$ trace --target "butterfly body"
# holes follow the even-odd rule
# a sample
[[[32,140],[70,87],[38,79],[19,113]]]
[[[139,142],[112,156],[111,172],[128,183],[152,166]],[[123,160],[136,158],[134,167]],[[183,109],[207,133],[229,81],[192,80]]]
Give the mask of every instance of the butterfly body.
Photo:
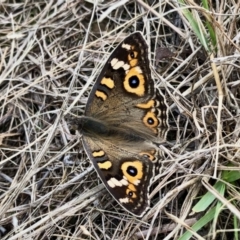
[[[85,116],[81,117],[77,122],[77,128],[82,132],[83,138],[83,145],[99,176],[110,193],[126,210],[137,216],[141,216],[145,213],[149,206],[149,201],[148,197],[150,184],[153,177],[154,164],[157,160],[159,150],[156,143],[164,142],[168,128],[167,117],[167,107],[161,94],[155,90],[151,75],[147,44],[140,32],[135,32],[118,45],[109,58],[98,78],[90,94],[85,111]]]

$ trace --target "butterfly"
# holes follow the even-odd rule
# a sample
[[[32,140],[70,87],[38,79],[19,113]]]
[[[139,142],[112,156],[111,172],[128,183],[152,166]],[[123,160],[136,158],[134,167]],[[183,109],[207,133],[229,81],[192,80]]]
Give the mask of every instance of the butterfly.
[[[143,36],[140,32],[135,32],[127,37],[117,46],[108,59],[100,73],[93,87],[87,102],[84,116],[77,118],[74,122],[75,126],[82,134],[83,145],[86,152],[100,178],[109,192],[118,203],[126,210],[138,217],[142,217],[149,208],[149,188],[154,177],[154,171],[155,165],[159,158],[159,148],[157,145],[165,141],[168,128],[168,108],[166,104],[164,96],[154,87],[154,83],[151,75],[148,46]]]

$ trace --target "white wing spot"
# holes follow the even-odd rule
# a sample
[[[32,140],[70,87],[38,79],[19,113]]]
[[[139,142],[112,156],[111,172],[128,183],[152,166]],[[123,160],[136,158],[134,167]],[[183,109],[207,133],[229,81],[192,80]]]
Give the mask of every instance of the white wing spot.
[[[125,64],[122,66],[125,71],[129,70],[130,69],[130,65],[129,64]]]
[[[111,178],[111,180],[115,185],[116,186],[120,186],[118,187],[122,186],[122,183],[115,178]]]
[[[140,182],[140,180],[136,180],[132,183],[137,186]]]
[[[116,187],[115,186],[115,185],[111,180],[111,179],[107,181],[108,185],[112,188]]]
[[[119,182],[123,183],[121,184],[127,186],[129,184],[127,180],[125,179],[123,179]]]
[[[128,203],[129,202],[129,198],[119,198],[119,201],[122,203]]]
[[[124,44],[123,42],[122,47],[123,48],[124,48],[128,50],[131,50],[131,45],[127,44]]]
[[[113,58],[111,61],[111,66],[113,67],[118,61],[118,59],[117,58]]]
[[[141,68],[137,66],[136,68],[135,66],[135,70],[139,72],[141,75],[142,71]]]
[[[111,64],[113,69],[116,70],[122,67],[124,67],[122,66],[126,63],[123,61],[118,61],[113,65],[111,61]]]
[[[128,185],[128,181],[125,179],[121,179],[119,182],[116,178],[112,178],[107,181],[107,182],[110,187],[113,188],[117,186],[120,187],[124,185],[127,186]]]

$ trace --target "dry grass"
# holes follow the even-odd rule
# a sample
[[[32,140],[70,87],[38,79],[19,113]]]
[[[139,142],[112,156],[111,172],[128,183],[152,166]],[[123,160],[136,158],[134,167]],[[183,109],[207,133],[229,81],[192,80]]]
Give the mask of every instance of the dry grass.
[[[238,1],[223,0],[211,6],[210,11],[205,10],[202,6],[189,1],[188,6],[202,30],[208,37],[208,29],[203,24],[206,19],[211,21],[217,40],[217,51],[206,52],[181,9],[187,9],[173,1],[111,1],[105,1],[95,6],[87,1],[5,1],[0,3],[0,180],[0,230],[2,239],[171,239],[178,239],[187,229],[194,233],[193,239],[237,239],[240,218],[239,193],[239,177],[235,177],[233,181],[228,181],[224,174],[234,172],[237,176],[240,169],[239,158],[239,133],[240,77],[239,68],[240,14]],[[113,47],[130,33],[137,30],[143,32],[151,48],[152,67],[157,86],[165,92],[170,108],[170,128],[167,145],[162,147],[166,156],[162,166],[162,171],[156,178],[152,195],[152,209],[141,219],[137,219],[122,209],[111,197],[103,186],[82,148],[81,142],[72,130],[68,120],[71,114],[82,114],[92,85]],[[220,205],[219,212],[212,221],[208,222],[196,233],[191,226],[210,210]],[[204,210],[194,214],[193,207],[207,191],[211,192],[216,199]],[[172,57],[162,58],[163,51],[158,47],[166,47],[173,53]],[[213,186],[218,181],[224,184],[224,191],[221,195]]]

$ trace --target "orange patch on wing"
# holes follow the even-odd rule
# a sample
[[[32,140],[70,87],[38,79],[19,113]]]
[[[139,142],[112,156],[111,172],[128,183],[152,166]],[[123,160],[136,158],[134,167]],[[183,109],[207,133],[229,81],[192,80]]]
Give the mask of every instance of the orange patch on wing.
[[[128,61],[131,67],[133,67],[137,66],[138,62],[137,55],[138,57],[138,52],[136,51],[132,51],[132,52],[134,56],[133,59],[129,53],[128,56]]]
[[[150,100],[146,103],[140,103],[136,105],[138,107],[144,109],[148,109],[154,107],[154,100]]]
[[[93,157],[103,157],[105,154],[106,153],[102,150],[98,150],[100,151],[96,151],[92,152]]]
[[[104,85],[106,85],[109,89],[113,89],[115,85],[113,80],[110,78],[105,78],[105,77],[101,80],[101,84]]]
[[[112,163],[110,161],[106,161],[102,163],[98,163],[99,168],[102,169],[108,170],[109,169],[112,167]]]
[[[134,60],[130,60],[129,63],[131,67],[133,67],[137,66],[138,62],[138,59],[132,59]]]
[[[104,92],[97,90],[95,93],[96,96],[100,98],[104,101],[107,99],[107,96]]]
[[[132,184],[129,184],[128,187],[129,190],[133,191],[137,191],[136,187]]]
[[[128,189],[126,190],[127,196],[131,191],[132,195],[131,198],[137,198],[137,196],[134,191],[133,193],[132,191]]]
[[[143,96],[145,92],[145,85],[144,87],[145,82],[144,75],[143,77],[142,71],[140,67],[135,67],[131,69],[130,69],[128,73],[126,74],[125,79],[123,85],[124,83],[124,88],[127,92],[132,93],[133,93],[139,96]],[[134,76],[136,76],[137,77],[139,81],[139,85],[135,88],[132,88],[129,84],[129,79]]]
[[[149,159],[149,160],[153,161],[155,158],[154,153],[155,155],[155,152],[157,151],[153,150],[149,152],[141,152],[140,155],[142,156],[146,155]]]
[[[143,177],[143,165],[141,161],[138,160],[134,161],[124,162],[121,167],[122,170],[124,175],[127,179],[127,181],[135,185],[137,185],[136,183],[140,181]],[[136,176],[130,176],[128,172],[127,173],[128,167],[132,167],[136,169]]]
[[[150,111],[148,112],[146,112],[148,113],[144,116],[143,121],[146,126],[151,128],[156,134],[157,132],[157,130],[155,129],[158,125],[158,119],[156,118],[154,113]],[[153,121],[153,124],[149,124],[148,120],[149,120],[150,117]]]

